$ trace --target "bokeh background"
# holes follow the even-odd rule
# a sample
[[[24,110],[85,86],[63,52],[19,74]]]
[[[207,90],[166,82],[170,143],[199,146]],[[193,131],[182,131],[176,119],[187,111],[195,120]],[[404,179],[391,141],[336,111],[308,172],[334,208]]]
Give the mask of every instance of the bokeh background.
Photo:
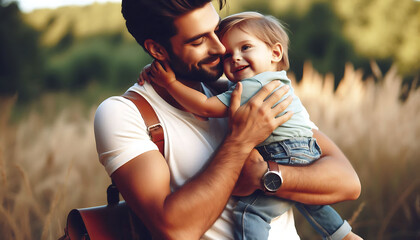
[[[93,130],[93,117],[98,104],[109,96],[121,94],[134,83],[141,70],[150,60],[125,29],[119,3],[97,3],[85,6],[71,6],[22,12],[17,3],[9,0],[0,0],[0,239],[56,239],[64,233],[66,215],[70,209],[105,204],[106,200],[105,191],[110,180],[97,159]],[[358,172],[362,185],[362,194],[358,200],[333,205],[343,217],[351,222],[354,231],[366,239],[420,239],[420,93],[418,86],[420,71],[420,2],[409,0],[228,0],[228,6],[220,12],[221,17],[241,11],[252,10],[275,16],[286,24],[291,41],[290,52],[291,68],[289,72],[297,91],[315,123],[340,146]],[[302,239],[321,239],[296,211],[296,226]]]

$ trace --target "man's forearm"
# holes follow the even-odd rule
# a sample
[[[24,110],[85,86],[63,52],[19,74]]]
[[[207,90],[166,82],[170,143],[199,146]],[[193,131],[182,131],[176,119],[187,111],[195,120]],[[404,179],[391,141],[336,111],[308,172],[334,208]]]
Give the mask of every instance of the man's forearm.
[[[136,157],[116,170],[112,175],[120,191],[127,203],[145,223],[155,239],[199,239],[213,224],[223,211],[229,198],[243,163],[247,157],[246,149],[250,148],[240,144],[233,138],[228,137],[221,146],[205,169],[195,177],[174,192],[169,188],[170,178],[170,172],[166,161],[158,151],[148,151]]]
[[[326,136],[322,133],[315,130],[314,134],[323,152],[323,154],[319,160],[310,165],[300,167],[279,165],[283,175],[284,183],[280,189],[276,194],[276,196],[308,204],[330,204],[342,201],[357,199],[360,194],[360,182],[356,173],[348,160],[338,147]]]
[[[210,228],[220,215],[225,207],[229,199],[239,175],[244,162],[252,148],[248,149],[232,139],[227,138],[216,153],[208,167],[200,174],[168,197],[165,203],[165,209],[168,213],[173,212],[177,216],[187,216],[189,222],[194,233],[189,232],[189,237],[194,236],[201,236],[206,230]],[[189,203],[187,204],[179,204],[181,203]]]
[[[309,168],[306,166],[300,167],[280,166],[285,181],[281,188],[277,193],[276,196],[308,204],[317,205],[322,205],[331,204],[347,200],[353,200],[357,199],[360,193],[360,184],[357,177],[353,174],[344,170],[337,171],[337,169],[330,160],[320,159]],[[323,174],[327,171],[331,172],[328,174]],[[340,165],[336,167],[342,168]]]

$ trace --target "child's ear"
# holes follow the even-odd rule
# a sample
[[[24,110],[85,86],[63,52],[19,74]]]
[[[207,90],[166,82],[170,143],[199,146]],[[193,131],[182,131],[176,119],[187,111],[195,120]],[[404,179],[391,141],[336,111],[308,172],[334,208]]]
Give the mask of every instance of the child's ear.
[[[151,39],[146,39],[144,43],[144,45],[145,49],[149,52],[152,57],[156,59],[161,61],[168,60],[168,55],[166,50],[162,45]]]
[[[281,61],[283,56],[283,48],[281,44],[279,43],[277,43],[272,46],[272,61],[273,63],[277,63]]]

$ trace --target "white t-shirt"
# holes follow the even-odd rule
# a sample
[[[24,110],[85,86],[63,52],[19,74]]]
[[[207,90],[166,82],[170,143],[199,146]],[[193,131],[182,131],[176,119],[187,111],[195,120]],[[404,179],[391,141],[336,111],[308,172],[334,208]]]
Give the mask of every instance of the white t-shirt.
[[[222,141],[227,129],[226,119],[217,118],[206,121],[198,120],[190,113],[185,112],[173,107],[160,97],[147,82],[144,86],[134,85],[128,90],[140,93],[153,107],[163,127],[165,136],[165,155],[171,174],[171,189],[174,191],[196,174],[206,165],[213,153]],[[109,175],[121,166],[142,153],[152,150],[158,150],[157,146],[150,140],[143,120],[137,108],[131,101],[120,96],[107,98],[98,108],[96,112],[94,124],[96,143],[99,159]],[[235,201],[231,199],[219,218],[209,230],[200,239],[212,239],[216,240],[233,239],[233,229],[232,212]],[[299,239],[294,224],[293,214],[290,210],[271,223],[270,239]],[[206,95],[211,96],[210,91],[203,86]]]

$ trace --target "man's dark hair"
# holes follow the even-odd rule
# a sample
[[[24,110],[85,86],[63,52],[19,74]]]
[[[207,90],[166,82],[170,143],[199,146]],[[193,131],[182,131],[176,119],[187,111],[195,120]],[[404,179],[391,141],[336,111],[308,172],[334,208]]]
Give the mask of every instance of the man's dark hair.
[[[168,39],[177,34],[177,30],[173,23],[176,18],[203,6],[212,0],[122,0],[122,14],[126,21],[127,29],[140,45],[144,48],[144,41],[147,39],[151,39],[163,45],[168,50],[172,50]],[[222,9],[226,2],[226,0],[218,0],[220,9]],[[203,21],[207,21],[204,18]]]

